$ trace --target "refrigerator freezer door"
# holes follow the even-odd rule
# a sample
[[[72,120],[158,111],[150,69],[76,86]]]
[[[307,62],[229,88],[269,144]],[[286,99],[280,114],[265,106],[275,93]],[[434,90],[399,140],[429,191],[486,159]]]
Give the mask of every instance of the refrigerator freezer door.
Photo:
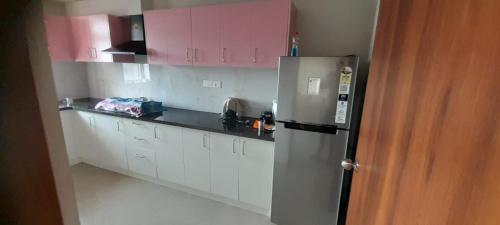
[[[335,225],[337,220],[341,190],[342,177],[344,172],[341,163],[345,155],[349,135],[348,131],[338,130],[336,134],[321,133],[285,128],[283,123],[277,123],[277,127],[275,139],[275,159],[271,221],[278,225],[302,225],[306,224],[323,225]]]
[[[277,121],[295,121],[299,123],[335,125],[339,127],[348,129],[350,125],[350,119],[354,96],[358,57],[354,56],[346,57],[280,57],[278,85],[278,100]],[[341,74],[347,68],[351,68],[350,78],[341,80]]]

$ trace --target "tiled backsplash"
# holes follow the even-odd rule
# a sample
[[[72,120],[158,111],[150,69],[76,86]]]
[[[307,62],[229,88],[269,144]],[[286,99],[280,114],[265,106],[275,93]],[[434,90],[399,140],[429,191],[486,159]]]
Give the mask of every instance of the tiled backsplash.
[[[149,79],[146,74],[134,81],[134,77],[129,74],[125,76],[125,71],[134,70],[134,66],[127,66],[127,64],[113,63],[88,63],[87,68],[90,97],[97,97],[101,98],[113,96],[128,97],[147,97],[154,100],[163,102],[166,106],[210,112],[220,113],[225,99],[229,97],[241,98],[244,103],[246,116],[257,116],[264,110],[271,110],[272,100],[276,98],[277,78],[277,70],[271,69],[214,68],[196,67],[161,66],[149,65]],[[203,80],[222,81],[222,88],[211,88],[203,87]]]

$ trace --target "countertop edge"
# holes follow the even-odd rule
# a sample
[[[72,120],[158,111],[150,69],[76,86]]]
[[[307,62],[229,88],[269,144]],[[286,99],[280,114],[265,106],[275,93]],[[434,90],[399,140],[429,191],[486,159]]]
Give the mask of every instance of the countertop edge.
[[[141,121],[159,124],[168,125],[186,128],[200,130],[217,133],[235,136],[246,138],[254,139],[264,141],[274,142],[275,139],[273,137],[265,136],[249,135],[245,133],[218,130],[205,127],[195,126],[179,123],[164,121],[153,120],[145,118],[122,115],[111,112],[98,111],[90,109],[76,108],[70,106],[68,107],[60,107],[58,111],[66,111],[71,110],[87,112],[116,117]]]

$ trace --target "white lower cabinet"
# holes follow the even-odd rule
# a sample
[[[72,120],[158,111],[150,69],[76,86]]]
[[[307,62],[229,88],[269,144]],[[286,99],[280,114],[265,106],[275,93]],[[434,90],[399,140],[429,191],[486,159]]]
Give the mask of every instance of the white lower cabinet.
[[[127,150],[127,155],[129,166],[130,171],[142,175],[152,177],[156,177],[156,171],[155,154],[153,150],[148,149],[136,146],[130,146]]]
[[[70,165],[74,165],[78,163],[80,160],[80,156],[79,156],[75,145],[75,141],[78,141],[77,135],[73,132],[74,128],[75,119],[75,115],[74,111],[70,110],[65,110],[60,112],[61,123],[63,131],[68,157]]]
[[[156,125],[154,128],[154,147],[156,154],[156,161],[158,177],[159,179],[179,184],[185,184],[184,169],[184,156],[182,146],[182,128],[164,125]]]
[[[190,129],[182,129],[182,142],[184,153],[185,182],[186,185],[193,188],[209,192],[210,190],[210,154],[209,149],[210,143],[210,133],[202,131]]]
[[[96,114],[78,111],[76,114],[75,122],[73,127],[75,135],[77,135],[77,138],[74,138],[75,150],[84,162],[101,168],[102,160],[102,156],[101,152],[98,148],[97,141],[97,131],[95,117]]]
[[[82,161],[89,164],[118,172],[136,174],[190,187],[199,190],[212,193],[216,196],[220,196],[254,206],[264,210],[269,210],[271,204],[274,156],[274,143],[272,142],[172,126],[79,111],[64,111],[60,114],[69,157],[71,161]]]
[[[212,193],[236,200],[238,200],[239,164],[239,138],[235,136],[226,135],[215,133],[210,133],[210,161],[211,183],[211,189]]]
[[[95,122],[95,126],[97,129],[97,148],[102,158],[101,165],[103,168],[115,171],[126,171],[128,168],[127,164],[127,160],[125,151],[124,136],[120,129],[122,120],[117,117],[106,116],[102,115],[94,115]]]
[[[258,140],[246,138],[240,138],[241,154],[239,172],[239,200],[243,202],[261,207],[267,209],[269,209],[271,205],[272,195],[273,171],[274,159],[274,143],[272,142]]]

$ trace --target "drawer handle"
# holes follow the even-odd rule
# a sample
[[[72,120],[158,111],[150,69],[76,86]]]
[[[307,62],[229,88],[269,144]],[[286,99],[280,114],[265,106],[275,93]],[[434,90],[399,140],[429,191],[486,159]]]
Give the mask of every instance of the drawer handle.
[[[134,139],[140,141],[145,141],[145,139],[136,137],[134,135]]]
[[[136,155],[135,153],[136,157],[141,158],[141,159],[146,158],[146,157],[147,156],[143,155],[136,153]]]
[[[141,126],[145,126],[144,125],[140,123],[132,122],[133,125]]]
[[[233,154],[236,154],[235,143],[236,145],[236,139],[233,139],[233,147],[232,145],[233,150]]]
[[[206,136],[208,135],[204,134],[203,137],[203,147],[206,148],[207,148],[206,141]]]

